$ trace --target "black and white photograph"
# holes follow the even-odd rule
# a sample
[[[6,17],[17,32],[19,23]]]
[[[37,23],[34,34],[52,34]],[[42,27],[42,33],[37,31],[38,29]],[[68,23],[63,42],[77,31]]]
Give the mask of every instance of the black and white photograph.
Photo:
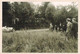
[[[19,2],[15,2],[5,1],[3,2],[2,3],[2,53],[78,53],[78,2],[21,2],[23,1]]]

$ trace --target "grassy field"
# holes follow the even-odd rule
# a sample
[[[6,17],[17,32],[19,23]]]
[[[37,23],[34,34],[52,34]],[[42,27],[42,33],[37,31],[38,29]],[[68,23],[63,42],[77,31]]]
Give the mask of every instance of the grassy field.
[[[43,52],[58,53],[63,53],[61,52],[66,53],[66,52],[69,53],[73,53],[73,52],[77,53],[78,51],[78,41],[75,39],[70,38],[67,42],[66,39],[66,37],[64,33],[62,32],[58,32],[54,31],[52,32],[47,30],[45,31],[37,31],[29,32],[26,30],[22,30],[17,32],[4,33],[3,31],[2,38],[3,36],[2,41],[2,51],[5,52],[25,52],[23,53],[28,52],[28,53],[31,52],[40,52],[38,53]]]

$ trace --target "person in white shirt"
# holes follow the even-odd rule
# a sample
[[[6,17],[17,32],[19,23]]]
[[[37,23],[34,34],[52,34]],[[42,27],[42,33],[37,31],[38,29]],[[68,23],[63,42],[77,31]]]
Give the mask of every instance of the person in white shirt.
[[[67,21],[67,26],[66,35],[69,36],[71,35],[72,25],[71,19],[69,18],[67,18],[66,23]]]

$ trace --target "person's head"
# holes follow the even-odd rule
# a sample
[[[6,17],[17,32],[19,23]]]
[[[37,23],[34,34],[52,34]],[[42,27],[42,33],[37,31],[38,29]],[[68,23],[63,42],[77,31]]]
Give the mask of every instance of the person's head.
[[[76,18],[72,18],[72,22],[76,22]]]
[[[68,18],[67,17],[66,22],[71,22],[71,20],[72,19]]]

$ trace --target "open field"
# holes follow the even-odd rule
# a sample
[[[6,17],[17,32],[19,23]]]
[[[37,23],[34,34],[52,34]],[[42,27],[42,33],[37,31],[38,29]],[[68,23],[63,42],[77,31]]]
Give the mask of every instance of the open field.
[[[60,52],[65,52],[63,53],[68,52],[66,53],[70,52],[70,53],[74,52],[78,52],[78,41],[75,39],[70,38],[67,42],[66,37],[64,33],[62,32],[58,32],[54,31],[52,32],[47,29],[48,30],[36,30],[38,31],[34,30],[36,31],[27,30],[13,31],[15,32],[5,33],[3,31],[2,38],[3,36],[2,41],[2,51],[5,52],[49,52],[53,53],[51,52],[55,53]]]

